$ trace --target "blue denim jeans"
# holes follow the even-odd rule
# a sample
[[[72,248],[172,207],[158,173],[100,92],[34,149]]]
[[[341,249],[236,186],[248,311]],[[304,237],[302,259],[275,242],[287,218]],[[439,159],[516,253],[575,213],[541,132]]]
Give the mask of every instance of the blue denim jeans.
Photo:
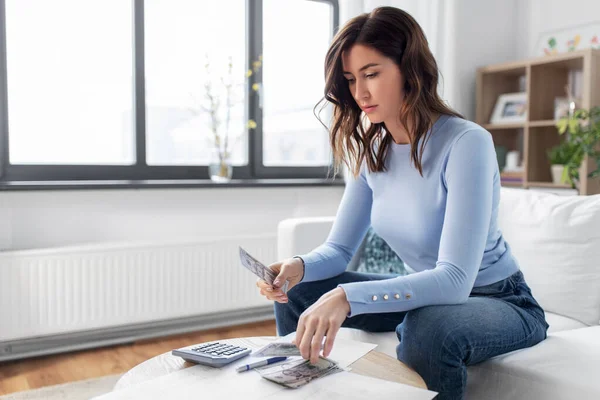
[[[373,332],[395,331],[399,340],[397,348],[397,358],[418,372],[425,381],[429,389],[440,393],[436,399],[463,399],[467,380],[467,366],[479,363],[498,355],[535,345],[545,339],[548,326],[542,309],[533,297],[520,271],[505,279],[486,286],[473,288],[469,298],[465,304],[427,306],[406,312],[363,314],[346,319],[342,326]],[[347,271],[337,276],[326,280],[298,284],[288,292],[288,304],[275,303],[275,312],[278,335],[286,335],[296,330],[299,317],[303,311],[319,299],[321,295],[335,288],[341,283],[387,279],[395,275],[370,274]]]

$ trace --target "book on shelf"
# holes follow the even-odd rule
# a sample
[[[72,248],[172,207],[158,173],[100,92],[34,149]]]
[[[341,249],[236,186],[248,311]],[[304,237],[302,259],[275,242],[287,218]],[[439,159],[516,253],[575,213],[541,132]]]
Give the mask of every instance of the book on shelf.
[[[523,171],[502,171],[500,174],[501,178],[512,179],[522,179],[524,174]]]
[[[523,171],[503,171],[500,175],[500,179],[501,183],[516,184],[522,183],[523,181]]]

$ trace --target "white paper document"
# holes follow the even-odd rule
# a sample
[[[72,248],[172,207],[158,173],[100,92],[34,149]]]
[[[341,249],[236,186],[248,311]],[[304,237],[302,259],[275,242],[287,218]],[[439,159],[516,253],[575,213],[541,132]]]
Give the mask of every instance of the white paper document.
[[[343,368],[347,368],[353,363],[377,347],[377,345],[348,339],[336,338],[334,342],[334,345],[330,354],[327,358],[333,360],[338,363],[339,366]],[[275,342],[291,342],[295,337],[295,332],[280,338]]]

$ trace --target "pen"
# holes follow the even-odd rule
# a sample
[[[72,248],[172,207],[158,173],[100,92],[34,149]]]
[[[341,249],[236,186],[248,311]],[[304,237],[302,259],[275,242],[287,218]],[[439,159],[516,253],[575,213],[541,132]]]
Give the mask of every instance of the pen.
[[[254,368],[263,366],[286,360],[288,358],[286,357],[272,357],[272,358],[241,366],[236,369],[237,372],[242,372],[247,371]]]

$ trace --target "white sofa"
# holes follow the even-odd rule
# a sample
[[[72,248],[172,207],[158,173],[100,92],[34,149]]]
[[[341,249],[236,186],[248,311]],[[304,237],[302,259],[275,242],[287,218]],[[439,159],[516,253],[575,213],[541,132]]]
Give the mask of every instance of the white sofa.
[[[499,225],[517,260],[534,296],[544,309],[550,326],[547,339],[536,346],[499,356],[468,368],[467,399],[600,399],[600,196],[562,196],[530,190],[502,188],[499,215]],[[286,219],[280,222],[278,229],[278,259],[308,252],[323,242],[329,233],[334,216]],[[370,333],[343,327],[338,336],[378,344],[378,350],[395,357],[398,340],[394,332]],[[357,253],[350,265],[355,264]]]

